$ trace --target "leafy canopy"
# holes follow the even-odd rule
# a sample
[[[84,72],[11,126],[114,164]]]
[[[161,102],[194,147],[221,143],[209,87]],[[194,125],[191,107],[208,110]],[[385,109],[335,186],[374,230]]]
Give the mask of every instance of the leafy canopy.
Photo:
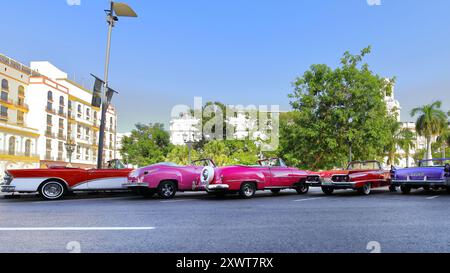
[[[348,160],[351,145],[354,160],[383,159],[385,147],[391,142],[392,134],[390,129],[396,121],[396,117],[389,114],[384,100],[386,95],[391,95],[394,79],[387,79],[373,73],[367,64],[362,62],[365,56],[370,53],[370,47],[362,50],[359,55],[353,55],[348,52],[344,54],[339,67],[333,69],[323,63],[314,65],[294,82],[294,91],[289,96],[293,112],[281,117],[280,126],[280,153],[290,164],[307,169],[325,169],[343,166]]]

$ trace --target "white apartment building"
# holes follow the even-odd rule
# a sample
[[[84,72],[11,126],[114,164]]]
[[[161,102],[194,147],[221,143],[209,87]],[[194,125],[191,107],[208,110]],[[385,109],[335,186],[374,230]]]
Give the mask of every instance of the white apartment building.
[[[26,102],[29,94],[28,85],[29,77],[34,74],[30,68],[12,59],[0,54],[0,81],[1,85],[0,106],[0,174],[1,177],[6,169],[13,169],[32,168],[39,167],[40,159],[38,155],[38,148],[37,143],[39,135],[38,131],[32,124],[27,122],[29,115],[29,107]]]
[[[37,129],[39,134],[37,151],[40,156],[41,167],[52,165],[67,165],[69,159],[66,147],[66,143],[70,142],[76,145],[72,158],[72,165],[78,167],[91,168],[96,166],[98,147],[98,140],[100,121],[100,109],[91,105],[93,95],[91,91],[68,79],[67,74],[48,62],[32,62],[30,68],[40,74],[29,78],[29,95],[27,99],[30,110],[27,116],[27,122]],[[110,106],[107,112],[105,139],[104,161],[115,159],[116,143],[117,115],[114,107]]]

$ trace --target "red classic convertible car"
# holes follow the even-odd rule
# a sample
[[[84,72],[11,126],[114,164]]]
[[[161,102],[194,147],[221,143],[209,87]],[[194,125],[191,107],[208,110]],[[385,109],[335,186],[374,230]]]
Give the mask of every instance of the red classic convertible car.
[[[161,163],[152,165],[138,169],[130,173],[128,179],[128,183],[124,184],[123,186],[140,194],[146,197],[151,197],[157,193],[162,199],[170,199],[174,197],[177,191],[193,191],[204,190],[204,187],[200,183],[200,173],[205,166],[209,166],[211,168],[216,167],[213,161],[209,159],[202,159],[192,162],[191,166],[181,166],[174,163]]]
[[[276,194],[285,189],[296,189],[299,194],[303,194],[307,193],[309,189],[305,182],[308,172],[289,167],[288,168],[281,158],[270,158],[272,159],[260,160],[258,166],[232,166],[216,168],[210,167],[206,167],[202,170],[201,177],[202,184],[209,193],[220,195],[228,193],[239,193],[241,197],[247,199],[252,198],[257,190],[270,190]]]
[[[127,169],[119,160],[113,160],[108,163],[108,169],[94,169],[88,170],[76,168],[58,167],[51,167],[47,169],[36,169],[10,170],[6,171],[3,183],[1,185],[1,191],[9,193],[31,193],[38,192],[45,200],[55,200],[63,198],[67,193],[75,191],[97,191],[124,190],[123,185],[127,180],[128,175],[132,169]]]
[[[307,185],[311,187],[321,187],[323,192],[328,195],[331,195],[337,189],[353,189],[364,195],[369,195],[372,188],[391,186],[390,171],[388,170],[383,170],[381,164],[377,161],[358,161],[349,163],[347,170],[343,170],[325,171],[314,174],[308,175],[306,182]],[[396,188],[390,187],[392,192]]]

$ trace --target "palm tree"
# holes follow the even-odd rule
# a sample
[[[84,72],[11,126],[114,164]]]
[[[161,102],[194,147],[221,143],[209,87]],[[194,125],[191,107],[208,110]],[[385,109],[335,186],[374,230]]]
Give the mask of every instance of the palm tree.
[[[406,128],[402,128],[400,131],[399,135],[400,137],[398,141],[398,146],[405,152],[406,160],[406,167],[410,167],[410,155],[411,149],[413,149],[415,145],[414,146],[414,142],[416,139],[415,135],[410,129]]]
[[[449,128],[445,128],[441,134],[440,134],[436,140],[437,143],[441,145],[442,158],[445,158],[446,156],[446,148],[450,146],[450,130]]]
[[[416,130],[419,135],[426,138],[427,149],[426,158],[427,160],[432,159],[432,155],[431,146],[433,137],[440,135],[447,126],[447,115],[440,109],[442,104],[441,101],[436,101],[434,103],[413,109],[411,112],[411,118],[419,114],[419,116],[416,122]]]

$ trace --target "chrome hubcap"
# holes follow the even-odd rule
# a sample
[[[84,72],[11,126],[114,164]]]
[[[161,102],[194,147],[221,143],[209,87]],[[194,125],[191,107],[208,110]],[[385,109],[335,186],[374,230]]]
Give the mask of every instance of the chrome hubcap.
[[[163,186],[162,191],[163,195],[166,196],[171,196],[173,194],[174,190],[173,186],[169,184],[167,184]]]
[[[244,192],[246,196],[252,196],[254,191],[252,187],[248,185],[244,187]]]
[[[61,185],[57,183],[49,183],[44,186],[43,192],[46,197],[51,198],[56,198],[62,195],[63,189]]]

